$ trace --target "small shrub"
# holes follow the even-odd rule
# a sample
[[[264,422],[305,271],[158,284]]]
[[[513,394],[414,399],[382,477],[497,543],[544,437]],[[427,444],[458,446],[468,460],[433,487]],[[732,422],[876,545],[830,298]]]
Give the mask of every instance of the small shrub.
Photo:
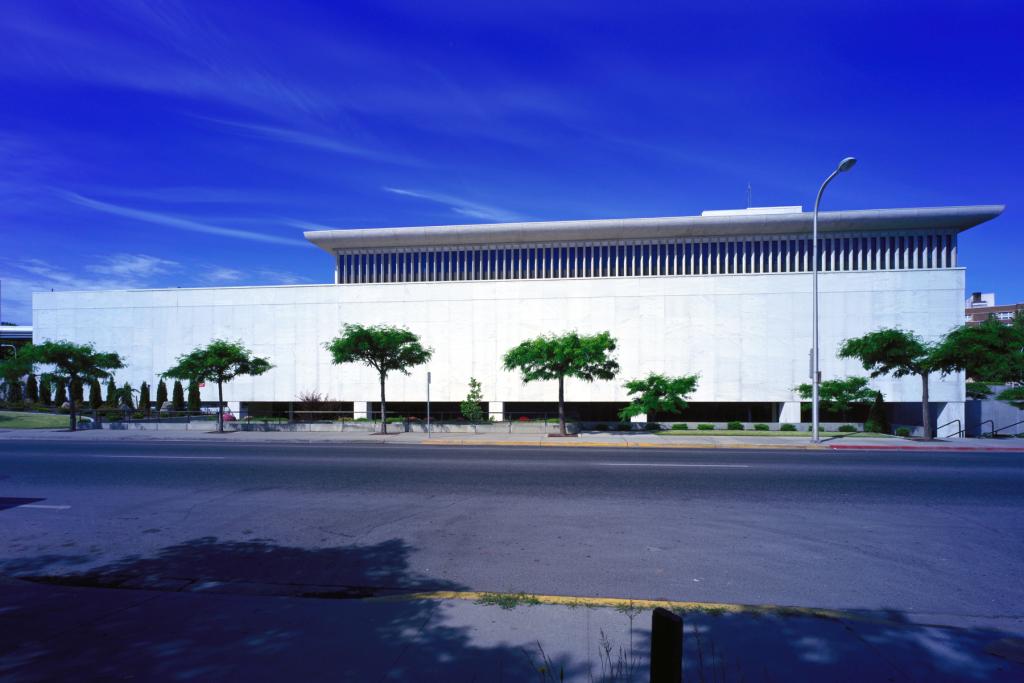
[[[854,425],[846,424],[843,425],[839,426],[837,431],[842,432],[850,433],[859,431]]]
[[[780,425],[780,431],[789,432],[797,432],[797,427],[793,424],[786,423]]]
[[[598,431],[607,431],[608,429],[608,425],[603,423],[599,423],[595,425],[595,430]]]
[[[895,430],[895,435],[902,437],[909,437],[911,434],[911,430],[907,427],[900,427]]]
[[[757,431],[770,431],[769,425],[761,423],[758,423],[753,426],[754,430]]]
[[[529,422],[530,418],[524,415],[517,418],[518,423],[519,422]]]
[[[745,428],[742,423],[738,421],[731,421],[727,423],[727,428],[730,430],[741,431]]]
[[[660,431],[662,427],[660,423],[656,422],[647,422],[644,427],[646,431]]]
[[[710,430],[714,430],[714,426],[713,424],[701,423],[702,424],[698,424],[697,429],[706,431]]]
[[[688,430],[688,423],[677,423],[672,425],[672,430],[684,431]]]

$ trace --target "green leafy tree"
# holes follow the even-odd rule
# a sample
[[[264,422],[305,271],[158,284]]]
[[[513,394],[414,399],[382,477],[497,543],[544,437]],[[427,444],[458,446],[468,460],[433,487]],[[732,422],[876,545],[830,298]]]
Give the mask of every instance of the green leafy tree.
[[[156,406],[157,410],[161,410],[168,399],[168,393],[166,383],[162,377],[158,383],[156,393]]]
[[[481,405],[483,398],[481,384],[474,378],[470,376],[469,383],[469,391],[465,400],[460,403],[460,411],[464,418],[473,423],[484,422],[487,416]]]
[[[1001,401],[1007,402],[1008,403],[1019,409],[1024,410],[1024,385],[1003,390],[996,398]]]
[[[976,400],[982,400],[990,397],[994,391],[986,382],[968,381],[966,384],[966,394],[968,398]]]
[[[71,394],[72,399],[76,404],[81,405],[84,403],[84,391],[82,382],[79,380],[74,380],[70,382]]]
[[[911,332],[894,328],[884,328],[844,342],[839,352],[840,358],[853,358],[860,361],[864,369],[870,371],[872,378],[887,374],[897,378],[913,375],[920,377],[922,384],[922,416],[924,437],[927,441],[933,438],[929,402],[929,376],[937,369],[933,357],[936,347],[925,342]]]
[[[620,420],[628,420],[633,417],[660,413],[679,414],[687,407],[686,398],[695,390],[699,380],[699,375],[688,375],[672,377],[651,372],[646,378],[630,380],[624,385],[630,398],[631,403],[618,413]]]
[[[891,432],[891,426],[889,423],[883,396],[881,392],[875,392],[875,396],[869,411],[867,419],[865,423],[865,431],[869,432],[886,434]]]
[[[52,405],[53,400],[52,395],[53,388],[51,383],[46,377],[41,378],[39,391],[40,397],[40,401],[43,405],[48,406]]]
[[[193,384],[205,381],[213,381],[217,383],[218,391],[218,431],[223,432],[223,384],[239,376],[259,376],[270,370],[273,366],[267,359],[255,356],[239,342],[217,339],[202,347],[198,347],[191,352],[178,357],[176,365],[164,372],[163,376],[179,379],[190,380]]]
[[[18,356],[9,356],[0,362],[0,378],[6,387],[6,397],[8,401],[17,402],[22,401],[22,378],[32,373],[33,367],[31,361],[23,354]]]
[[[112,408],[118,407],[118,389],[112,375],[106,383],[106,404]]]
[[[23,395],[22,384],[20,379],[9,380],[6,384],[7,388],[7,400],[11,403],[19,403],[23,401]]]
[[[558,380],[559,429],[562,436],[567,435],[565,416],[564,381],[567,376],[588,382],[614,379],[619,370],[619,365],[610,355],[616,348],[616,341],[607,331],[592,335],[581,335],[574,331],[555,336],[547,335],[527,340],[508,351],[503,358],[503,367],[509,371],[519,370],[524,383],[541,380]]]
[[[57,407],[62,407],[67,401],[67,393],[66,384],[63,379],[56,379],[55,381],[54,402]]]
[[[845,378],[822,381],[819,386],[819,402],[829,412],[841,415],[844,420],[848,417],[848,411],[856,404],[869,404],[875,399],[877,392],[868,387],[869,378],[851,376]],[[796,388],[798,394],[805,400],[812,398],[812,385],[808,383],[803,383]]]
[[[144,417],[149,418],[151,414],[151,405],[150,388],[147,382],[144,381],[141,385],[139,391],[139,408],[143,413]]]
[[[35,374],[29,374],[26,382],[25,395],[26,400],[37,404],[39,400],[39,387]]]
[[[97,351],[91,344],[79,344],[67,341],[48,341],[40,344],[27,346],[22,352],[34,364],[44,364],[52,369],[45,375],[58,381],[58,386],[66,384],[81,386],[83,382],[90,382],[94,379],[111,376],[110,371],[124,367],[124,363],[117,353]],[[70,429],[74,432],[77,428],[77,409],[76,402],[72,400],[70,404]]]
[[[134,391],[132,387],[129,383],[125,382],[118,393],[119,406],[129,411],[134,411],[135,407],[134,400]]]
[[[936,347],[932,355],[935,367],[946,372],[964,371],[970,380],[987,384],[999,384],[1024,382],[1024,315],[1018,314],[1011,325],[1004,325],[992,316],[977,326],[964,325],[949,332]]]
[[[176,413],[184,412],[185,408],[185,399],[183,387],[180,381],[175,380],[172,391],[172,410]]]
[[[93,410],[97,410],[103,406],[102,388],[99,380],[95,378],[90,382],[89,405]]]
[[[195,381],[191,381],[188,386],[187,397],[187,408],[189,412],[195,414],[201,412],[201,402],[199,382]]]
[[[385,381],[390,372],[398,372],[408,375],[410,368],[424,364],[431,358],[433,350],[423,346],[418,336],[404,328],[389,326],[365,326],[358,324],[345,324],[341,335],[326,343],[325,348],[331,353],[333,364],[361,363],[374,369],[378,373],[380,389],[382,431],[387,434]]]

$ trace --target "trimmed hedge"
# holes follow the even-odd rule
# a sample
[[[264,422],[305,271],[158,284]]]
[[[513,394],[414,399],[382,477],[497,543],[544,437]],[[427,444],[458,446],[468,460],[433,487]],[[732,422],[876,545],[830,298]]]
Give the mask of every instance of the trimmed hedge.
[[[727,430],[741,431],[745,429],[742,422],[736,421],[729,421],[727,424]]]
[[[757,431],[770,431],[769,425],[761,423],[758,423],[753,426],[754,430]]]
[[[672,430],[684,431],[688,430],[688,423],[677,423],[672,425]]]
[[[710,430],[714,430],[714,428],[715,428],[713,424],[701,423],[702,424],[698,424],[697,429],[706,431]]]
[[[855,425],[845,424],[838,427],[837,431],[842,432],[850,433],[858,431]]]
[[[796,425],[787,423],[780,425],[780,431],[790,432],[794,432],[798,431]]]

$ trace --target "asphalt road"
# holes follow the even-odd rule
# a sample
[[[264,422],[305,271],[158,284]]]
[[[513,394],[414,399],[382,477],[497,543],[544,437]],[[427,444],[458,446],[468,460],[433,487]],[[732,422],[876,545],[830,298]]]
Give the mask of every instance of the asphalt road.
[[[234,445],[226,444],[0,442],[0,574],[42,576],[68,574],[123,577],[173,588],[181,582],[235,582],[321,591],[346,587],[477,590],[792,605],[850,609],[885,609],[947,624],[971,617],[1017,620],[1024,614],[1024,457],[1011,454],[725,451],[617,449],[553,449],[360,445]]]

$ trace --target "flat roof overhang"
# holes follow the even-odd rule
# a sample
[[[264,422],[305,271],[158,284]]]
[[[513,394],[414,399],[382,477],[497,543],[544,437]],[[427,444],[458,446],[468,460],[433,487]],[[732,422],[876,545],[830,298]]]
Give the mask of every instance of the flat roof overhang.
[[[304,232],[305,239],[332,254],[340,250],[380,248],[429,247],[465,245],[539,243],[561,241],[604,240],[647,238],[698,237],[810,233],[812,226],[812,212],[753,213],[749,215],[703,216],[526,222],[434,226],[320,230]],[[1001,215],[1005,205],[963,206],[819,212],[819,232],[828,233],[886,231],[946,230],[962,231]]]

